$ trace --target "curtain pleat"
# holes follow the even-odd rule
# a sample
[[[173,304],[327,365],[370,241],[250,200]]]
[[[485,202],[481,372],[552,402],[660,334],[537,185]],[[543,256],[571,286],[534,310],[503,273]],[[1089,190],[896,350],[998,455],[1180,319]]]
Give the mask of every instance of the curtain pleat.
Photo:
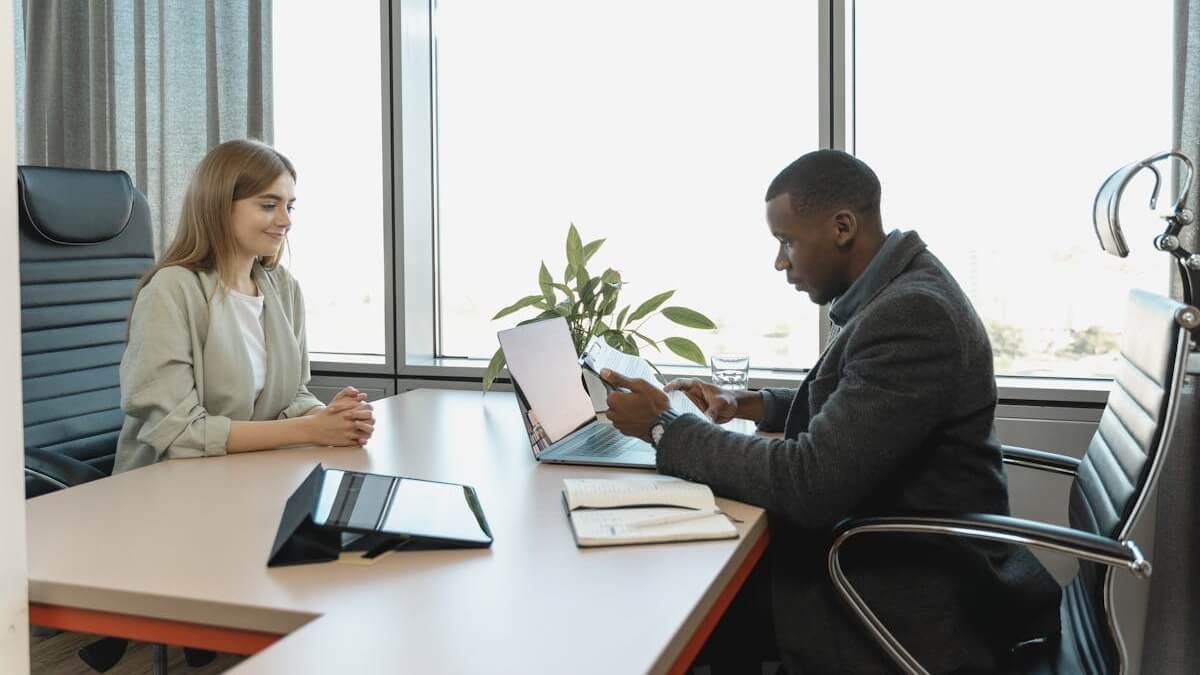
[[[125,170],[148,199],[155,227],[155,246],[160,252],[172,238],[182,197],[193,167],[212,146],[229,139],[248,137],[271,141],[271,99],[270,22],[271,0],[16,0],[18,93],[18,161],[23,164]]]

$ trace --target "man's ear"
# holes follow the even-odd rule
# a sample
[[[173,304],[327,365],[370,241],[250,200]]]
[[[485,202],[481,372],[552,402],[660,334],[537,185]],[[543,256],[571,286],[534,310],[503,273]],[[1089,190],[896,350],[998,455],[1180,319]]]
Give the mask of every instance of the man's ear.
[[[859,223],[854,212],[847,209],[837,211],[833,216],[835,230],[835,242],[838,247],[843,248],[850,246],[856,237],[859,227]]]

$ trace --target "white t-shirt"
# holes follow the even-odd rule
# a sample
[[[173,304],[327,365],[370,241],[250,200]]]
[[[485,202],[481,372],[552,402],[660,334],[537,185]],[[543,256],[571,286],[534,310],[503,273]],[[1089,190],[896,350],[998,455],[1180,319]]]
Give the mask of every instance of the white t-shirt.
[[[265,386],[266,368],[265,337],[262,319],[264,300],[263,295],[249,296],[228,288],[230,307],[239,325],[251,363],[254,397],[256,401]]]

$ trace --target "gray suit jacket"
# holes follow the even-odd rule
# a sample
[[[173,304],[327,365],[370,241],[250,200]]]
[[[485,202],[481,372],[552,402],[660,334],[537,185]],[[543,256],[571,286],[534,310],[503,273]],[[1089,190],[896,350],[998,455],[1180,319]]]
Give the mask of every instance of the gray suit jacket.
[[[671,423],[658,446],[659,471],[709,484],[719,494],[767,508],[770,517],[773,609],[779,647],[790,671],[801,673],[890,672],[889,663],[834,593],[826,568],[830,529],[845,517],[943,511],[1009,513],[1006,482],[993,421],[997,398],[990,345],[984,327],[956,282],[915,233],[906,232],[856,292],[863,299],[798,390],[764,390],[766,416],[759,429],[785,432],[781,440],[730,433],[695,416],[683,415]],[[1058,632],[1059,587],[1026,549],[907,535],[864,535],[844,548],[843,563],[852,582],[888,627],[931,672],[994,667],[996,657],[1017,640]]]

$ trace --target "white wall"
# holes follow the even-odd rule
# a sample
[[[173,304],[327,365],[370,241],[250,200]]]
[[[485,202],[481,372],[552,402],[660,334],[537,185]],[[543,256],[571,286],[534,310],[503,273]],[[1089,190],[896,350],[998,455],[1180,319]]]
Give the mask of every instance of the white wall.
[[[18,276],[15,123],[13,9],[11,0],[0,0],[0,217],[0,297],[0,673],[20,675],[29,673],[29,652],[23,457],[19,449],[23,447],[20,361],[19,280]]]

